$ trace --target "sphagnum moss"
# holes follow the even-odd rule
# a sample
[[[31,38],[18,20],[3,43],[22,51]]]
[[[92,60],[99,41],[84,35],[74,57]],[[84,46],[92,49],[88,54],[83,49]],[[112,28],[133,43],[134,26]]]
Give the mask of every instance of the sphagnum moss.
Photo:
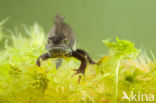
[[[36,23],[30,27],[24,26],[27,36],[27,38],[20,33],[13,34],[15,33],[10,34],[10,38],[4,37],[4,28],[1,27],[4,25],[0,25],[0,40],[8,39],[9,42],[11,42],[11,45],[5,43],[5,49],[1,50],[0,53],[1,57],[0,58],[0,103],[63,103],[112,103],[117,102],[121,103],[130,102],[127,100],[122,100],[123,92],[125,92],[130,95],[132,91],[136,93],[139,92],[149,94],[156,94],[156,62],[144,55],[140,55],[135,59],[120,59],[120,65],[118,68],[118,79],[119,80],[115,79],[116,69],[116,65],[113,63],[117,60],[112,56],[116,55],[124,57],[134,53],[135,50],[130,42],[117,40],[117,43],[111,42],[105,42],[106,46],[111,46],[115,51],[111,49],[111,53],[99,60],[98,65],[88,65],[86,72],[86,75],[78,85],[77,82],[77,76],[70,78],[73,73],[70,69],[79,67],[80,62],[73,58],[68,58],[64,60],[62,66],[56,71],[55,64],[55,59],[49,60],[43,62],[40,68],[35,65],[35,61],[40,54],[44,52],[44,45],[46,38],[46,34],[41,26]],[[114,92],[114,85],[118,87],[118,91]],[[128,49],[124,49],[126,44]],[[116,96],[116,100],[111,99]],[[122,52],[118,52],[122,49]],[[117,93],[119,95],[114,95]]]

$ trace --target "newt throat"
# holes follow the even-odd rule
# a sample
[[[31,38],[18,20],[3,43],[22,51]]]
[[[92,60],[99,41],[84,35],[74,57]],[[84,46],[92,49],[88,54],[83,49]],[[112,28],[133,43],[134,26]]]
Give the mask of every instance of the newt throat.
[[[55,56],[64,56],[68,54],[71,54],[72,50],[69,46],[53,46],[55,47],[51,47],[47,50],[49,51],[49,55],[52,56],[52,55]]]

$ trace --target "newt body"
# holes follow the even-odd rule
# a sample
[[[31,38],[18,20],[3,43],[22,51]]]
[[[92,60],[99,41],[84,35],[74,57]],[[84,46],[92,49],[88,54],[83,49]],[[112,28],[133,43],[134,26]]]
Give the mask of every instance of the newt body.
[[[56,23],[55,24],[52,28],[48,36],[46,47],[47,53],[45,53],[40,56],[39,57],[36,62],[36,63],[39,67],[41,65],[41,61],[39,60],[45,60],[49,58],[57,58],[70,57],[74,57],[79,60],[81,61],[81,65],[80,65],[79,69],[76,69],[76,73],[74,75],[78,74],[80,73],[85,74],[85,70],[88,62],[91,64],[95,64],[95,62],[94,62],[86,51],[80,49],[76,49],[76,43],[75,34],[71,27],[66,23],[63,22],[64,18],[59,15],[56,15],[54,23]]]

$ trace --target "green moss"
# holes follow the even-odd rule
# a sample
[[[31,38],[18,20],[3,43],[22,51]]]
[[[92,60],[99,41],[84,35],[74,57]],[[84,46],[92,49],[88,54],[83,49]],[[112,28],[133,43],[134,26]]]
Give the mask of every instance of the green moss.
[[[40,54],[44,53],[44,46],[46,38],[46,34],[41,26],[35,23],[35,24],[29,27],[25,26],[25,36],[19,32],[8,34],[11,37],[3,37],[6,32],[4,34],[5,29],[0,24],[0,39],[2,43],[6,38],[9,43],[5,42],[5,49],[0,50],[0,103],[56,103],[54,102],[61,103],[113,103],[115,94],[114,89],[116,81],[116,59],[112,56],[114,55],[118,57],[125,57],[130,55],[134,56],[134,53],[136,53],[137,49],[133,48],[134,44],[124,40],[124,41],[117,39],[117,43],[112,43],[113,47],[109,45],[105,45],[110,48],[114,48],[115,51],[110,50],[111,53],[104,57],[100,59],[97,65],[88,65],[86,72],[86,76],[81,80],[80,84],[77,84],[78,75],[72,78],[70,77],[74,72],[70,70],[79,67],[80,62],[74,58],[65,58],[61,67],[56,71],[55,64],[55,59],[51,59],[42,62],[42,66],[40,68],[35,65],[36,60]],[[123,91],[130,94],[132,91],[136,92],[141,91],[139,92],[150,94],[155,93],[156,89],[156,66],[155,61],[150,59],[144,54],[140,55],[136,58],[120,59],[120,63],[118,77],[118,89],[117,102],[122,103],[125,101],[121,99],[123,95]],[[118,48],[118,43],[122,47]],[[104,43],[108,43],[108,41]]]

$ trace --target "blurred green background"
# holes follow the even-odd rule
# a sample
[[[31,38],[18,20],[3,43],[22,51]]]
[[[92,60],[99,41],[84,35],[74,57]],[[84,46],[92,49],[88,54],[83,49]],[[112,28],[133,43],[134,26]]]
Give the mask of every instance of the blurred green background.
[[[0,0],[0,20],[8,17],[12,18],[4,26],[13,30],[15,26],[20,26],[23,24],[30,25],[36,22],[43,26],[46,32],[48,33],[53,24],[52,20],[55,16],[58,13],[66,17],[65,22],[69,23],[73,28],[76,34],[78,45],[78,47],[85,49],[95,58],[98,58],[104,54],[106,54],[106,49],[101,41],[107,38],[113,38],[117,36],[123,39],[131,40],[131,41],[135,42],[138,48],[146,48],[147,51],[152,50],[155,54],[156,52],[155,40],[156,36],[156,0]]]

